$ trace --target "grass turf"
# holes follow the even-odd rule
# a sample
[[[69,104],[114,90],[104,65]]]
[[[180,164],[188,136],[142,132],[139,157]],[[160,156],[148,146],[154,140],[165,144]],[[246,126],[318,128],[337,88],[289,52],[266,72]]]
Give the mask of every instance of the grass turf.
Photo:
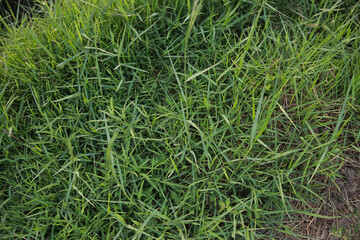
[[[359,151],[357,144],[360,138],[358,110],[360,97],[359,62],[359,5],[330,0],[301,2],[261,1],[252,0],[240,1],[137,1],[67,0],[42,6],[42,16],[13,25],[5,22],[0,43],[0,169],[0,239],[225,239],[261,239],[290,234],[295,238],[290,222],[299,213],[317,217],[313,203],[327,204],[319,190],[327,187],[335,178],[348,150]],[[303,205],[303,210],[293,207],[299,203]]]

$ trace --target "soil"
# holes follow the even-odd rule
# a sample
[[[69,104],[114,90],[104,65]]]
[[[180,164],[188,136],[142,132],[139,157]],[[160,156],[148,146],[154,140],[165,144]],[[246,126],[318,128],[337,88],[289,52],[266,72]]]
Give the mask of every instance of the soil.
[[[311,206],[318,210],[317,214],[328,218],[303,215],[296,216],[299,220],[296,222],[292,221],[289,225],[294,228],[294,232],[305,237],[299,237],[299,239],[312,239],[335,240],[345,239],[350,240],[360,240],[360,152],[351,151],[352,158],[347,160],[340,169],[341,176],[335,179],[331,185],[327,189],[322,189],[320,194],[325,196],[326,202],[319,204],[311,204]],[[298,209],[301,210],[303,206],[294,206]],[[287,236],[287,239],[296,239],[293,237]]]

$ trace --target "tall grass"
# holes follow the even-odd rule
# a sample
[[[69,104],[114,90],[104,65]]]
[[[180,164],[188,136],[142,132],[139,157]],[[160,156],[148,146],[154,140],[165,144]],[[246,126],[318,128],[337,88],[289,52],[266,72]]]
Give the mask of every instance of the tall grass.
[[[7,23],[0,46],[0,147],[0,239],[258,239],[275,237],[285,233],[296,236],[288,223],[299,213],[317,216],[313,203],[325,203],[319,189],[326,188],[336,177],[348,149],[359,150],[356,146],[360,138],[358,110],[360,96],[359,63],[359,3],[346,8],[335,1],[322,1],[284,5],[276,1],[179,1],[144,1],[67,0],[43,5],[43,16],[15,25]],[[303,209],[293,207],[302,203]]]

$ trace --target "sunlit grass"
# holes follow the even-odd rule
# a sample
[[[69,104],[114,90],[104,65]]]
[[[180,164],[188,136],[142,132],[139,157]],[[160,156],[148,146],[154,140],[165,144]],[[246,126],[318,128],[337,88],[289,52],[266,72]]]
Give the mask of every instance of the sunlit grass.
[[[0,239],[262,239],[293,231],[287,223],[298,213],[316,216],[311,203],[323,201],[318,190],[329,185],[335,177],[348,149],[359,150],[356,146],[360,138],[358,110],[360,96],[359,63],[359,4],[346,8],[331,1],[322,1],[318,4],[279,5],[272,1],[193,1],[78,1],[69,0],[44,6],[42,16],[17,25],[6,24],[0,46],[0,147]],[[308,207],[300,210],[293,207],[299,202]]]

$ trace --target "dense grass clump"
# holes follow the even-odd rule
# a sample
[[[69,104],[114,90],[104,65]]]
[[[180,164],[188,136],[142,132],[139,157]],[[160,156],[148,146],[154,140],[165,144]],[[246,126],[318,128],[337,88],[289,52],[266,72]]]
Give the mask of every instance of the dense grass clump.
[[[348,149],[359,150],[356,146],[360,138],[358,109],[360,96],[359,63],[359,3],[345,8],[336,1],[310,1],[286,5],[275,1],[248,0],[244,1],[145,1],[66,0],[42,6],[43,16],[21,24],[17,27],[7,24],[0,45],[0,238],[7,239],[252,239],[278,236],[283,233],[291,234],[293,230],[288,223],[299,213],[315,216],[312,205],[322,201],[320,190],[329,185],[335,178]],[[294,208],[300,204],[302,209]]]

